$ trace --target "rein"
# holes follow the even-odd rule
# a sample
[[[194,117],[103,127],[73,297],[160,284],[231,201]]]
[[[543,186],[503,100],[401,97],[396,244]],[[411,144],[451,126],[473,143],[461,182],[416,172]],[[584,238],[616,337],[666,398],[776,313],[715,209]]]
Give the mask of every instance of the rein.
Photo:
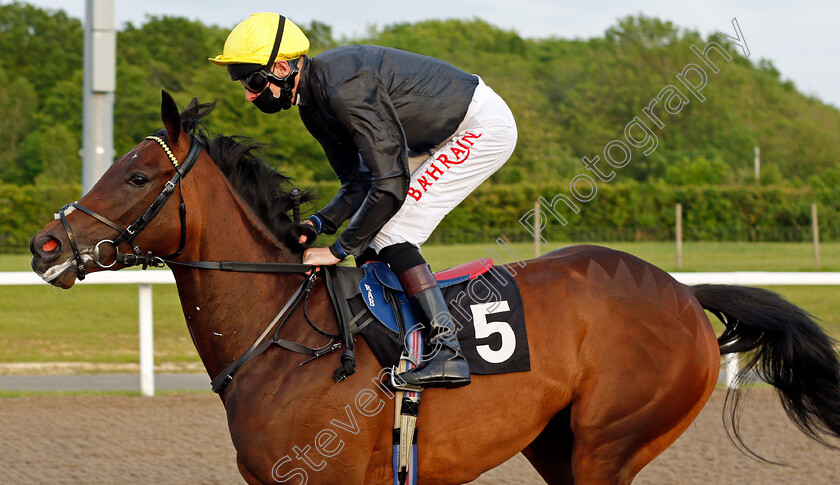
[[[148,136],[144,139],[158,142],[175,168],[175,173],[149,207],[131,224],[125,228],[96,212],[76,202],[63,206],[55,217],[60,219],[71,246],[79,280],[84,280],[86,275],[85,264],[66,216],[68,209],[77,209],[118,232],[114,239],[103,239],[94,245],[92,260],[99,268],[108,269],[119,263],[125,266],[141,265],[142,269],[175,265],[192,268],[235,272],[304,274],[311,272],[264,331],[242,356],[222,370],[212,381],[212,390],[217,393],[223,390],[242,366],[265,351],[274,344],[288,350],[310,356],[300,366],[337,349],[342,345],[341,335],[334,335],[323,331],[313,324],[306,312],[306,303],[316,279],[315,266],[306,264],[288,263],[222,261],[192,261],[182,262],[172,259],[181,255],[186,245],[186,207],[180,182],[194,165],[203,148],[201,141],[194,135],[190,135],[191,145],[184,162],[180,163],[164,140],[156,136]],[[174,192],[176,185],[179,189],[180,204],[179,211],[181,230],[179,248],[173,253],[163,257],[155,256],[148,250],[144,256],[135,238],[156,218]],[[314,348],[279,338],[278,334],[292,313],[302,301],[305,320],[316,332],[331,339],[325,346]],[[100,245],[110,243],[116,251],[114,261],[109,264],[101,263]],[[292,189],[295,222],[299,222],[299,204],[301,193],[299,189]],[[118,246],[126,241],[131,245],[133,253],[121,253]],[[272,339],[262,342],[279,321]]]

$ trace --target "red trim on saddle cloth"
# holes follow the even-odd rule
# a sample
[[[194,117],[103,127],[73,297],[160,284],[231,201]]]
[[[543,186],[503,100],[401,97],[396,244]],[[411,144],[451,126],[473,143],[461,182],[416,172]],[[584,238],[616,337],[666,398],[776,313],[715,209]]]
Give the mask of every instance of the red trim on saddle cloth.
[[[483,258],[475,261],[462,264],[458,266],[441,271],[434,274],[437,281],[441,281],[453,279],[469,275],[469,279],[473,279],[487,272],[494,264],[494,260],[487,258]]]

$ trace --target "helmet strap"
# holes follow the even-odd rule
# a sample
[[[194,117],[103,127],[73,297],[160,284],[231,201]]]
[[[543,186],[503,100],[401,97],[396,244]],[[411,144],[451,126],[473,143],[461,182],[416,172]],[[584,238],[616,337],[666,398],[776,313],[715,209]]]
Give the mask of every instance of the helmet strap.
[[[280,78],[273,73],[273,68],[275,61],[282,39],[286,18],[280,14],[277,32],[275,38],[275,40],[269,60],[262,70],[268,74],[266,77],[269,82],[278,86],[281,88],[280,102],[283,109],[289,109],[293,103],[292,96],[296,77],[299,73],[299,69],[297,65],[299,58],[292,61],[286,61],[290,69],[289,74],[283,78]]]
[[[273,68],[278,51],[281,44],[286,18],[280,14],[279,19],[278,27],[269,61],[262,69],[269,74],[267,77],[268,81],[283,88],[284,94],[291,99],[291,91],[293,88],[296,76],[299,70],[297,66],[297,59],[290,61],[286,61],[290,69],[290,73],[286,77],[282,78],[277,77],[273,72]]]
[[[280,14],[279,19],[277,33],[276,32],[275,40],[270,57],[268,63],[264,67],[265,71],[271,72],[274,63],[281,44],[286,18]]]

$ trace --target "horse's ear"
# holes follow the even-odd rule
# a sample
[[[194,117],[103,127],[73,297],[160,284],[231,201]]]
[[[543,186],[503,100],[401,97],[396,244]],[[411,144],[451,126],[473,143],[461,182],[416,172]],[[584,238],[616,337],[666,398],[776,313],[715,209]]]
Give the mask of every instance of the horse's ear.
[[[177,143],[182,129],[179,112],[176,104],[172,96],[167,91],[162,90],[161,116],[166,132],[167,138],[172,144]]]
[[[194,97],[190,102],[185,110],[186,111],[190,110],[194,110],[197,112],[199,104],[199,101],[197,97]]]

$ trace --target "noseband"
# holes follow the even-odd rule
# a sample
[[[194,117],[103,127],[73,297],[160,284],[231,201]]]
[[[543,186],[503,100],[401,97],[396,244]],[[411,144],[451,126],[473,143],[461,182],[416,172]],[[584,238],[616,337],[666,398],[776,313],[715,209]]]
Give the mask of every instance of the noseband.
[[[63,206],[58,214],[67,236],[75,259],[78,279],[83,281],[86,273],[83,260],[65,213],[71,207],[79,210],[117,231],[118,235],[113,239],[104,239],[95,244],[93,252],[93,260],[100,268],[108,269],[118,262],[130,266],[142,261],[144,270],[147,266],[163,266],[165,259],[174,258],[182,254],[186,241],[186,209],[182,190],[179,190],[180,198],[180,209],[181,238],[177,251],[167,256],[161,257],[152,256],[150,250],[144,257],[140,248],[135,239],[156,217],[174,192],[176,185],[180,188],[180,183],[192,167],[203,149],[203,145],[196,136],[191,135],[191,145],[184,162],[180,163],[164,140],[156,136],[147,136],[145,140],[153,140],[161,146],[175,168],[175,173],[149,207],[131,224],[125,228],[92,210],[76,202]],[[114,261],[106,265],[100,261],[100,246],[106,243],[113,245],[117,252]],[[120,253],[118,247],[122,242],[127,242],[132,246],[133,254]]]

